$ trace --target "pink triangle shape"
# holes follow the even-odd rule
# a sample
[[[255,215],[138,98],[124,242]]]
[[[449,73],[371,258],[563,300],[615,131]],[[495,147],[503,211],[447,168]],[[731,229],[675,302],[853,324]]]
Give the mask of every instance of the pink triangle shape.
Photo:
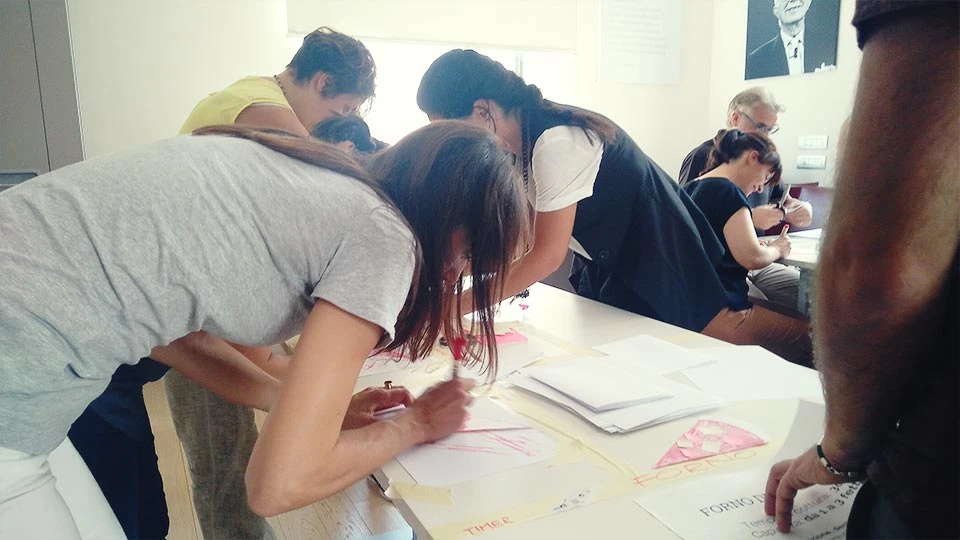
[[[716,420],[699,420],[692,428],[680,436],[654,467],[655,469],[682,462],[695,460],[739,450],[764,445],[766,441],[754,434],[740,427]]]

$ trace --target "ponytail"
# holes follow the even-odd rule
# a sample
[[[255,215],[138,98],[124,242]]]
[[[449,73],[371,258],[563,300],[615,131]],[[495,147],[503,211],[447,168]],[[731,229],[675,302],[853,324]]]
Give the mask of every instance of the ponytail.
[[[610,121],[599,114],[573,107],[557,104],[543,98],[542,93],[536,85],[526,83],[522,78],[492,59],[471,50],[456,49],[443,54],[433,62],[422,78],[417,95],[418,107],[430,116],[449,119],[463,118],[472,114],[474,102],[479,99],[488,99],[494,101],[507,113],[517,112],[522,121],[537,120],[551,120],[566,125],[570,125],[594,132],[605,143],[612,143],[616,138],[617,127]]]
[[[757,151],[759,155],[759,161],[764,164],[770,165],[773,174],[768,182],[774,184],[779,183],[782,170],[780,158],[775,145],[767,136],[759,133],[745,133],[738,129],[730,129],[719,132],[713,141],[713,145],[705,169],[700,174],[740,158],[745,153],[751,151]]]

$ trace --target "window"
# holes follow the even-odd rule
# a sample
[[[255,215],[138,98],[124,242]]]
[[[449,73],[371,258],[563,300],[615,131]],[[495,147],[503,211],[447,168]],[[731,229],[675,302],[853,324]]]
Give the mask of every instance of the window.
[[[373,56],[377,66],[377,91],[372,106],[365,118],[369,125],[373,136],[386,142],[393,143],[412,131],[428,123],[427,117],[416,105],[416,95],[422,76],[435,59],[444,53],[460,46],[454,45],[404,43],[363,40]],[[500,62],[507,68],[516,70],[518,52],[486,49],[477,51]]]
[[[436,58],[453,48],[473,48],[467,45],[410,43],[361,39],[374,57],[377,67],[376,95],[370,108],[364,117],[370,127],[373,136],[388,143],[394,143],[410,132],[427,124],[428,118],[416,105],[416,94],[422,76]],[[561,103],[576,102],[576,88],[569,83],[574,79],[576,54],[564,52],[537,52],[489,48],[476,48],[477,51],[492,58],[525,78],[528,84],[536,84],[547,99]],[[294,38],[290,40],[294,51],[299,47],[300,38]]]

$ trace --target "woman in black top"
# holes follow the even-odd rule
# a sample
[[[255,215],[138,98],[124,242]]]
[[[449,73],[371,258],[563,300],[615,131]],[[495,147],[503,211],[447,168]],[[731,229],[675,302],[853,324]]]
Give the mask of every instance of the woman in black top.
[[[804,365],[812,365],[812,351],[808,325],[806,321],[753,305],[748,298],[747,271],[764,267],[787,256],[790,251],[790,240],[783,232],[777,239],[768,242],[758,239],[752,222],[751,207],[747,197],[751,193],[762,191],[767,184],[779,182],[781,170],[780,158],[773,143],[763,134],[747,134],[735,129],[718,133],[707,166],[708,171],[684,188],[707,218],[726,251],[716,268],[727,294],[728,308],[727,316],[714,320],[710,324],[732,324],[737,326],[741,344],[759,344],[792,362]]]
[[[424,74],[417,95],[418,106],[432,119],[461,119],[480,125],[496,135],[505,149],[514,154],[535,213],[535,239],[528,254],[510,270],[502,295],[514,295],[559,269],[570,248],[575,254],[571,282],[579,295],[694,331],[702,331],[726,306],[725,292],[714,268],[723,251],[708,222],[687,194],[613,121],[593,112],[543,99],[540,90],[492,59],[474,51],[456,49],[441,55]],[[726,340],[726,334],[708,334]]]

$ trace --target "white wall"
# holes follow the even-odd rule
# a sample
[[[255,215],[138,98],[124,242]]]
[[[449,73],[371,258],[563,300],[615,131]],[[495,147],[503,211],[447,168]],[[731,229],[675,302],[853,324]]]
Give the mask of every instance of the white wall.
[[[85,150],[87,157],[174,135],[194,105],[204,96],[247,74],[271,74],[281,70],[299,43],[287,36],[286,1],[280,0],[68,0]],[[586,107],[608,115],[630,133],[647,153],[674,175],[683,156],[709,132],[708,105],[705,96],[711,64],[703,49],[712,31],[712,2],[708,0],[682,0],[683,31],[690,37],[682,45],[681,83],[677,86],[641,86],[598,82],[600,0],[578,0],[579,37],[576,54],[569,55],[565,69],[568,85],[544,85],[545,97]],[[385,98],[374,102],[375,108],[391,101]]]
[[[68,6],[85,155],[89,157],[175,135],[195,104],[205,96],[246,75],[269,75],[282,71],[296,47],[287,37],[286,0],[69,0]]]
[[[711,59],[708,50],[715,12],[712,0],[682,0],[681,12],[680,85],[655,86],[619,84],[600,82],[598,78],[600,31],[600,0],[579,0],[580,28],[575,67],[570,80],[570,103],[605,114],[627,131],[640,147],[672,176],[676,175],[683,157],[695,146],[703,141],[711,126],[706,90],[711,76]],[[550,97],[545,88],[544,95]]]
[[[781,130],[775,137],[784,157],[788,181],[831,181],[836,134],[851,105],[860,55],[850,24],[854,0],[842,0],[837,71],[744,82],[743,75],[747,0],[676,0],[682,2],[680,84],[663,86],[617,84],[599,81],[600,0],[577,0],[579,28],[576,52],[550,64],[551,74],[537,74],[532,60],[524,67],[528,81],[541,83],[545,97],[599,111],[619,123],[662,168],[675,175],[685,154],[723,125],[726,105],[736,92],[758,83],[769,87],[789,110],[781,115]],[[204,96],[248,74],[268,75],[281,71],[299,44],[299,39],[288,37],[285,0],[68,0],[69,14],[84,144],[87,157],[174,135],[194,105]],[[827,171],[796,171],[797,135],[824,134],[831,136]],[[373,107],[398,106],[395,101],[381,95]],[[419,114],[411,97],[410,114]],[[414,69],[406,64],[397,69]],[[531,58],[541,53],[525,53]]]
[[[854,0],[841,0],[837,62],[836,71],[744,81],[744,63],[746,36],[747,0],[714,0],[712,43],[713,53],[709,93],[703,98],[708,100],[710,125],[715,130],[725,125],[727,107],[731,98],[745,88],[761,85],[771,90],[779,102],[788,109],[780,115],[780,131],[773,136],[784,163],[784,183],[818,181],[822,185],[832,185],[836,153],[836,138],[841,124],[851,111],[861,54],[857,46],[855,30],[850,24],[855,6]],[[823,134],[830,136],[826,170],[795,169],[797,154],[824,154],[821,150],[798,150],[798,136]]]

